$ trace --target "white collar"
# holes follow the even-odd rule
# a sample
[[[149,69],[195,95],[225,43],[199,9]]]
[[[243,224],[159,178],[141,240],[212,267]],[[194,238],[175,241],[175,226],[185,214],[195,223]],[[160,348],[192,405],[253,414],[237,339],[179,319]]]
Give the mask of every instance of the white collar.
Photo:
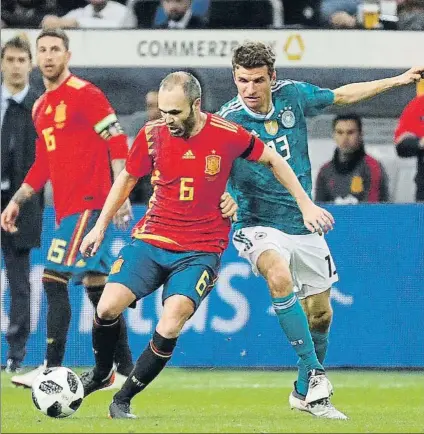
[[[266,114],[257,113],[253,111],[249,108],[247,106],[240,95],[237,96],[237,97],[240,103],[246,112],[251,116],[256,119],[261,120],[266,120],[271,118],[275,111],[275,107],[271,99],[271,103],[272,105],[270,111]]]
[[[2,105],[5,104],[8,99],[12,99],[16,102],[18,103],[22,103],[22,102],[28,93],[29,89],[29,84],[26,85],[23,90],[13,95],[10,92],[7,88],[4,83],[3,83],[1,87],[1,99]]]
[[[185,14],[179,21],[169,20],[168,24],[168,28],[173,29],[185,29],[187,26],[192,16],[192,11],[190,7],[186,12]]]

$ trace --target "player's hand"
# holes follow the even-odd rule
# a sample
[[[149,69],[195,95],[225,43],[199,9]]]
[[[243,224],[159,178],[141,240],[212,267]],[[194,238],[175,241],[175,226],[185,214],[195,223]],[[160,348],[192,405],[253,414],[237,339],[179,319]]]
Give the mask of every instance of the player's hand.
[[[237,204],[232,197],[228,192],[224,192],[221,198],[220,206],[223,219],[224,218],[231,218],[235,223],[237,220],[237,212],[238,206]]]
[[[424,78],[424,66],[420,66],[422,67],[414,67],[402,74],[397,77],[400,85],[407,85],[411,83],[417,82]]]
[[[98,250],[104,238],[105,230],[94,226],[92,230],[85,236],[80,246],[80,251],[83,256],[88,257],[94,256]]]
[[[335,222],[333,217],[330,212],[316,205],[312,201],[306,205],[302,211],[304,223],[308,230],[313,233],[317,232],[321,235],[333,229],[333,226]]]
[[[1,215],[1,226],[6,232],[13,233],[17,232],[18,230],[16,226],[16,221],[19,214],[20,208],[18,204],[14,201],[12,199],[4,210]]]
[[[113,219],[113,223],[114,223],[116,227],[122,230],[127,230],[133,218],[133,214],[131,204],[129,199],[127,199],[115,215]]]

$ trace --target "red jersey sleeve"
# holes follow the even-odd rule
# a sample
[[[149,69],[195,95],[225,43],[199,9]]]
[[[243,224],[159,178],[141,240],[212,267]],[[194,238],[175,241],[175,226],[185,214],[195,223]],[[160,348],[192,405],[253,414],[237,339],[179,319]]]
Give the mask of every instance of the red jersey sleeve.
[[[124,134],[117,117],[110,103],[102,91],[94,85],[90,84],[80,90],[83,92],[82,104],[82,108],[85,116],[98,134],[109,143],[110,154],[112,160],[117,159],[126,159],[128,151],[127,136]]]
[[[263,153],[265,144],[258,138],[241,127],[238,127],[237,135],[238,139],[237,144],[240,150],[240,157],[248,160],[255,161],[259,160]]]
[[[399,142],[402,136],[410,135],[419,136],[419,131],[420,112],[424,112],[422,108],[424,105],[424,96],[422,97],[417,97],[410,101],[402,113],[397,126],[395,133],[395,142]]]
[[[46,147],[44,141],[38,138],[36,141],[36,156],[35,160],[33,164],[29,170],[23,182],[30,185],[37,193],[45,184],[49,178],[49,167],[48,163]]]
[[[147,141],[145,127],[143,127],[138,134],[135,139],[128,155],[126,163],[126,169],[129,174],[135,177],[140,178],[152,172],[153,166],[153,160],[149,152],[149,146]]]

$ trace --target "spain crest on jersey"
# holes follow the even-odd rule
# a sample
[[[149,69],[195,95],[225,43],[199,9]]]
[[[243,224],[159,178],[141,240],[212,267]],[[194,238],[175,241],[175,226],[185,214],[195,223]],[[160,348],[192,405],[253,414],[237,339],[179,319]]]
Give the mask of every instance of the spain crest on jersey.
[[[59,123],[63,123],[66,119],[66,113],[67,105],[63,102],[65,101],[61,101],[61,103],[57,106],[56,106],[54,118],[54,122]]]
[[[221,167],[221,156],[215,155],[209,155],[204,158],[206,158],[206,162],[205,173],[212,176],[218,174],[220,171]]]

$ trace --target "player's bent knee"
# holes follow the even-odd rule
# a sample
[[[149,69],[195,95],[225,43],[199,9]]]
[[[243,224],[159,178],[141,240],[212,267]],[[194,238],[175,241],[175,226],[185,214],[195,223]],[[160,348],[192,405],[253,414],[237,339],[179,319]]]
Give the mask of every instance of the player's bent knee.
[[[194,302],[187,297],[180,295],[174,295],[165,300],[163,312],[156,329],[158,333],[167,338],[174,338],[178,337],[184,325],[193,314],[195,310]]]
[[[97,314],[99,318],[107,320],[112,320],[118,317],[136,298],[130,289],[121,284],[113,283],[108,283],[105,287],[97,306]]]
[[[283,297],[289,295],[293,290],[293,282],[290,273],[283,269],[279,267],[274,267],[268,271],[266,279],[270,289],[271,295],[274,297]]]
[[[309,312],[308,316],[308,320],[309,324],[311,330],[322,332],[327,332],[330,327],[333,315],[333,311],[330,305],[328,308],[315,311]]]
[[[107,301],[102,301],[102,298],[101,298],[97,307],[97,315],[100,319],[107,320],[111,320],[115,319],[120,315],[122,311],[120,311],[118,307],[112,303]]]
[[[268,284],[272,297],[283,297],[289,295],[293,290],[293,283],[290,271],[289,265],[279,252],[270,249],[261,253],[257,261],[257,268],[266,280]]]

